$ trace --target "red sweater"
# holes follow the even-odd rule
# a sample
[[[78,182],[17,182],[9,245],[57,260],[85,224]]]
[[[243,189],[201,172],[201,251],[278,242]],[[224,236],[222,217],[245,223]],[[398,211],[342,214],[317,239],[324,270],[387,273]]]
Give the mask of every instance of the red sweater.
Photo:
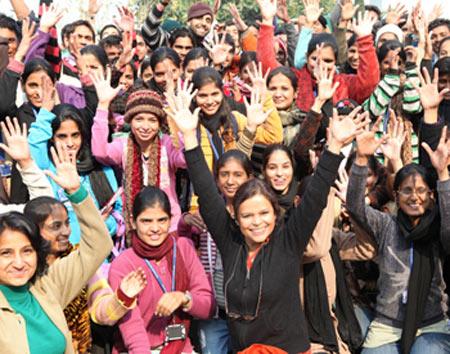
[[[360,57],[360,62],[357,74],[336,74],[333,81],[341,83],[340,84],[333,98],[333,104],[337,103],[340,99],[351,98],[361,104],[367,99],[377,86],[380,77],[379,66],[372,37],[373,36],[369,35],[357,39],[357,43]],[[277,62],[274,50],[274,27],[262,24],[259,31],[257,46],[257,59],[262,63],[263,71],[281,66],[280,62]],[[300,70],[292,68],[298,78],[298,87],[297,106],[303,111],[308,112],[313,104],[314,100],[314,94],[315,80],[305,66]]]

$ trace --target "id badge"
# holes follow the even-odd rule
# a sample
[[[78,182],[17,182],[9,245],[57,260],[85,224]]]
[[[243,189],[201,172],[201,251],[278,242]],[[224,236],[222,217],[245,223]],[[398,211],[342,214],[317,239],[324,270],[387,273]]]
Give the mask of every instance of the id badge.
[[[184,325],[182,324],[175,324],[173,325],[169,325],[165,328],[165,332],[166,336],[165,341],[166,343],[177,340],[184,340],[186,337],[186,330]]]

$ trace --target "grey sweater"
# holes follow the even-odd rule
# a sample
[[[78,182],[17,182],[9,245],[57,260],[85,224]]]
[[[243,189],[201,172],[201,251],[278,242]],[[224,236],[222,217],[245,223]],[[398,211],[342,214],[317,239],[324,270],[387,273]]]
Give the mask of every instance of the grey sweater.
[[[378,282],[379,293],[377,298],[376,311],[376,321],[390,326],[401,328],[405,317],[407,290],[411,268],[410,259],[411,245],[401,234],[395,216],[378,211],[365,204],[364,197],[368,168],[353,164],[349,181],[347,196],[347,208],[356,221],[372,234],[376,241],[378,249],[378,262],[380,274]],[[442,271],[442,256],[435,260],[435,272],[433,276],[422,323],[423,326],[432,324],[442,319],[447,309],[447,297],[444,292],[445,286]],[[438,253],[442,255],[450,253],[450,180],[439,182],[437,186],[439,207],[441,217],[440,242]]]

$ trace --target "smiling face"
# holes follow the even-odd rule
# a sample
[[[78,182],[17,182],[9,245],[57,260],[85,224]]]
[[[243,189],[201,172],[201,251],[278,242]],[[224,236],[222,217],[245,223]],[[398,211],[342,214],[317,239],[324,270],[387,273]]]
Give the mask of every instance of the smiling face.
[[[450,35],[450,30],[448,26],[444,24],[433,29],[431,33],[431,40],[434,53],[438,53],[439,47],[440,42],[445,38]]]
[[[140,113],[135,115],[131,121],[131,131],[134,136],[139,144],[146,144],[154,139],[158,132],[160,127],[159,121],[156,115],[152,113]]]
[[[136,231],[138,237],[144,242],[152,247],[156,247],[162,244],[167,237],[169,232],[170,222],[170,217],[159,204],[147,208],[139,214],[136,220],[132,220],[132,226]]]
[[[72,158],[76,158],[83,142],[82,138],[82,134],[79,127],[75,121],[71,119],[67,119],[62,122],[60,126],[55,132],[53,138],[54,143],[58,142],[65,146],[70,157]]]
[[[180,69],[174,64],[172,60],[168,59],[165,59],[157,64],[156,63],[155,69],[153,75],[155,81],[158,86],[164,90],[165,90],[167,84],[168,76],[167,72],[171,71],[172,72],[174,88],[180,75]]]
[[[202,38],[206,36],[210,30],[212,25],[213,19],[211,15],[209,14],[205,14],[205,15],[200,17],[194,18],[188,21],[188,24],[191,29],[197,36]]]
[[[247,244],[251,250],[254,249],[266,241],[274,229],[276,221],[276,217],[274,209],[270,201],[264,196],[260,194],[257,194],[247,199],[240,204],[237,214],[237,219],[239,223],[240,230],[244,237]]]
[[[37,268],[37,253],[32,246],[30,241],[26,235],[19,231],[9,229],[5,229],[0,235],[0,284],[10,286],[22,286],[28,283],[35,273]]]
[[[324,64],[327,69],[328,74],[329,73],[335,65],[336,61],[336,58],[333,49],[329,46],[325,46],[321,51],[320,59]],[[317,65],[318,56],[318,52],[319,51],[315,50],[308,56],[307,61],[307,68],[310,73],[314,73],[315,66]]]
[[[35,107],[40,108],[42,105],[42,84],[43,80],[47,80],[53,87],[53,83],[50,78],[45,71],[42,70],[31,73],[23,86],[28,101]]]
[[[294,101],[296,96],[296,92],[293,87],[291,81],[283,74],[280,73],[274,76],[273,76],[268,85],[268,90],[271,92],[275,106],[279,110],[285,110],[289,109]]]
[[[134,75],[133,71],[131,67],[132,64],[127,64],[125,67],[125,69],[120,78],[119,83],[119,84],[124,86],[124,90],[128,90],[134,83]]]
[[[270,156],[266,166],[264,170],[264,177],[271,187],[273,189],[277,192],[283,194],[287,193],[288,190],[293,178],[293,168],[292,163],[289,157],[284,150],[274,150]]]
[[[199,89],[195,99],[198,106],[205,115],[211,116],[217,113],[222,103],[223,99],[223,94],[220,88],[214,83],[210,82],[210,83],[205,84]]]
[[[228,200],[232,200],[240,186],[249,179],[248,175],[240,162],[235,159],[231,158],[219,169],[217,177],[217,184],[220,191],[225,197]]]
[[[356,44],[348,48],[347,56],[347,60],[349,64],[352,69],[357,70],[359,66],[359,53],[357,45]]]
[[[193,48],[193,44],[191,38],[187,37],[178,37],[173,44],[172,48],[179,56],[183,63],[184,59],[189,51]]]
[[[418,220],[430,206],[432,199],[432,195],[428,185],[420,175],[415,174],[408,177],[401,183],[397,192],[396,193],[397,202],[400,209],[413,220]]]
[[[50,242],[50,253],[57,257],[68,249],[69,243],[69,238],[71,231],[69,218],[66,209],[61,205],[56,204],[52,206],[52,212],[46,219],[40,228],[40,233],[44,239]]]

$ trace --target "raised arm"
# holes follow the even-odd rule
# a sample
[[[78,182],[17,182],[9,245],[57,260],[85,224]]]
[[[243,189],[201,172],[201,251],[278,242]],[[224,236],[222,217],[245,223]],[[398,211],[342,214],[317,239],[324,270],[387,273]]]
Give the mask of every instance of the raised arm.
[[[258,0],[257,2],[260,8],[262,19],[258,35],[257,48],[257,60],[262,63],[262,67],[264,72],[270,69],[274,69],[281,65],[276,59],[274,47],[274,33],[273,20],[277,11],[277,4],[276,0]]]
[[[168,36],[166,32],[162,29],[161,25],[162,21],[162,17],[165,9],[169,4],[170,1],[164,0],[154,5],[146,18],[142,27],[142,35],[147,45],[153,50],[155,50],[160,47],[168,45]]]

